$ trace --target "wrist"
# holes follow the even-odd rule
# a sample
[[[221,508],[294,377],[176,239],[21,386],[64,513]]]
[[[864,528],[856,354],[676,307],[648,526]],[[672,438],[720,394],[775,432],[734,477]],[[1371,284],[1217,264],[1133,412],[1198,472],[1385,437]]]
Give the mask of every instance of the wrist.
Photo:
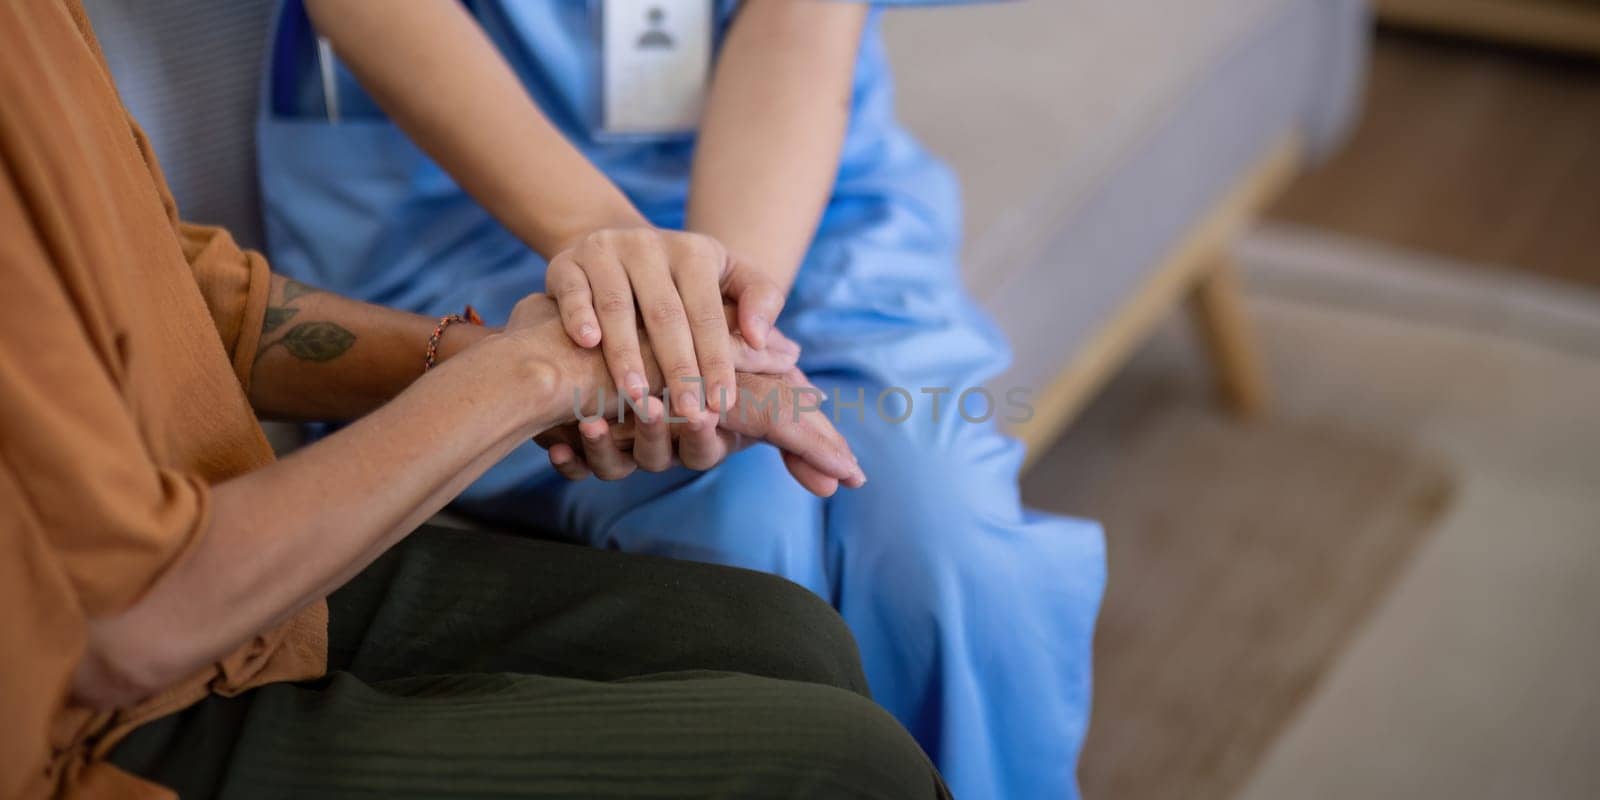
[[[547,255],[552,256],[576,248],[586,236],[597,231],[621,229],[654,228],[653,224],[634,208],[628,206],[606,210],[601,213],[587,216],[576,224],[568,227],[556,236],[554,249]]]
[[[481,400],[487,414],[504,423],[503,434],[528,437],[553,425],[552,421],[570,401],[561,401],[562,369],[528,338],[516,332],[485,328],[482,335],[460,347],[447,365],[442,363],[423,377],[438,380],[442,374],[457,389]]]
[[[501,331],[501,328],[457,323],[446,327],[439,338],[435,364],[441,364],[487,338]]]

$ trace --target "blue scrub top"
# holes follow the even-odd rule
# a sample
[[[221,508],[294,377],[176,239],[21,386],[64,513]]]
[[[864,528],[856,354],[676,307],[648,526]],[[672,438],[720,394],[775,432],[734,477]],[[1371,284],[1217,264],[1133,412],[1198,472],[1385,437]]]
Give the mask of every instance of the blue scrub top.
[[[694,138],[681,136],[615,138],[595,134],[601,96],[597,17],[601,0],[463,0],[522,79],[531,96],[556,127],[658,224],[680,227]],[[273,50],[268,97],[270,116],[279,119],[325,119],[326,111],[314,37],[300,0],[288,0],[283,10]],[[844,172],[870,170],[881,155],[874,146],[895,129],[888,64],[877,34],[877,11],[873,11],[856,70],[852,120],[841,167]],[[337,76],[338,103],[344,122],[386,119],[384,114],[342,65]],[[738,5],[738,0],[716,0],[716,38],[719,42]],[[876,0],[876,6],[946,5],[963,0]]]
[[[341,123],[329,124],[314,33],[300,0],[285,0],[271,47],[258,141],[268,240],[275,263],[295,275],[373,301],[433,314],[460,299],[462,286],[479,285],[474,301],[491,321],[510,310],[484,298],[501,281],[511,298],[533,289],[510,276],[528,274],[529,250],[481,208],[395,127],[343,66],[335,72]],[[462,0],[522,80],[531,97],[565,137],[618,186],[653,224],[671,229],[683,227],[695,139],[692,135],[618,138],[595,134],[601,97],[598,19],[600,0]],[[835,221],[868,207],[901,209],[898,218],[915,220],[922,240],[935,239],[952,257],[959,241],[959,194],[951,175],[895,121],[889,63],[879,34],[880,8],[870,14],[854,74],[852,113],[832,200],[817,235],[821,240]],[[738,6],[738,0],[716,0],[715,37],[719,43]],[[948,0],[880,0],[879,6],[946,5]]]

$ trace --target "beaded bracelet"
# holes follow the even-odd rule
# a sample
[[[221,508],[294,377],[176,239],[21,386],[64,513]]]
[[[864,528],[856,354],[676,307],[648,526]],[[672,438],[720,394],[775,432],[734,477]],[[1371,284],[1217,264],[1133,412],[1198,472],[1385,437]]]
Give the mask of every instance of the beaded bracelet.
[[[426,350],[424,364],[424,373],[430,370],[437,364],[437,352],[440,341],[446,329],[452,324],[464,322],[479,326],[483,326],[484,322],[472,306],[467,304],[462,314],[451,314],[441,317],[429,338]]]

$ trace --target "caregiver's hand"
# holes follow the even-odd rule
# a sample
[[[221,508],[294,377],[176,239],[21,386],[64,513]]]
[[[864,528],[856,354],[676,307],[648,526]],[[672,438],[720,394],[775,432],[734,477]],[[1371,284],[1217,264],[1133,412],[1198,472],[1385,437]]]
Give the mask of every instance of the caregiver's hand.
[[[614,436],[604,420],[578,426],[573,406],[575,393],[587,401],[610,382],[603,356],[593,350],[577,347],[568,340],[557,306],[547,295],[535,294],[522,299],[513,310],[504,333],[529,339],[554,369],[555,380],[547,394],[549,427],[537,440],[551,450],[552,462],[571,478],[587,477],[590,465],[609,480],[623,477],[637,467],[634,457],[645,457],[647,469],[663,470],[670,466],[674,455],[688,467],[707,469],[724,459],[739,443],[734,434],[779,446],[790,471],[808,489],[827,497],[841,483],[856,488],[866,480],[848,445],[822,413],[814,408],[816,397],[796,396],[794,390],[810,386],[795,366],[801,349],[776,330],[769,331],[764,349],[746,345],[741,334],[731,332],[737,391],[742,390],[758,401],[735,407],[720,418],[709,413],[668,433],[661,401],[651,396],[645,401],[651,421],[636,431],[625,429]],[[645,363],[653,363],[652,344],[647,335],[640,343]],[[614,394],[602,412],[614,419],[618,411]],[[647,384],[661,387],[660,374],[647,368]],[[724,313],[724,331],[732,327],[731,311]],[[623,438],[631,453],[618,445],[617,439]]]
[[[784,301],[784,291],[761,273],[728,254],[720,243],[704,235],[642,227],[599,230],[585,235],[551,259],[546,275],[546,289],[559,305],[563,327],[574,342],[585,348],[601,347],[615,387],[639,401],[650,389],[637,321],[641,320],[673,399],[674,414],[695,418],[737,403],[735,353],[723,307],[725,297],[737,307],[737,329],[754,349],[763,349]]]

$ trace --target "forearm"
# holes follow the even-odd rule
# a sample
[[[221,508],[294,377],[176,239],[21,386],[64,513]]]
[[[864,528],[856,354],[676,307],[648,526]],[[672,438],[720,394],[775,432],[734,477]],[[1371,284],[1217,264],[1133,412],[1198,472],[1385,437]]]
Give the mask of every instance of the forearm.
[[[383,109],[480,204],[536,251],[550,258],[583,233],[600,228],[639,225],[645,222],[623,193],[581,155],[541,113],[514,73],[469,13],[456,0],[427,0],[396,5],[365,0],[308,0],[306,7],[317,28]]]
[[[90,649],[76,687],[85,702],[116,706],[174,684],[335,589],[448,501],[454,493],[535,432],[563,420],[554,371],[510,335],[484,342],[416,382],[391,402],[339,432],[275,464],[213,487],[205,529],[193,551],[164,575],[138,603],[119,616],[92,622]]]
[[[345,298],[279,275],[274,275],[250,383],[250,400],[259,414],[270,419],[337,421],[354,419],[390,401],[422,375],[427,343],[438,320]],[[450,326],[440,340],[441,361],[492,333],[481,327],[459,324]]]
[[[853,73],[866,13],[864,4],[809,0],[744,4],[734,22],[721,51],[703,122],[692,174],[687,226],[721,241],[730,251],[750,260],[784,288],[789,287],[810,243],[830,195],[849,118]]]

